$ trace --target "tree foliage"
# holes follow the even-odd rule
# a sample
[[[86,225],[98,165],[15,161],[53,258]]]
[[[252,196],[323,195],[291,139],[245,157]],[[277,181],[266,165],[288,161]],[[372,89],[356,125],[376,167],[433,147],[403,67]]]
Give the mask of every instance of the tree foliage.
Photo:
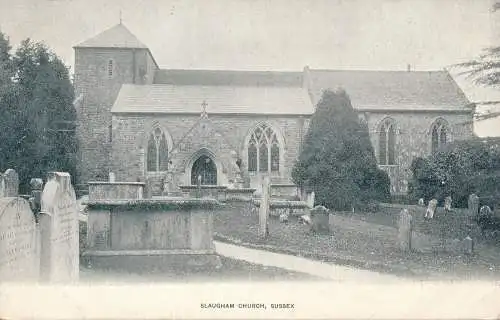
[[[337,92],[325,91],[321,99],[318,103],[305,138],[301,154],[292,171],[292,178],[296,184],[314,190],[316,197],[316,202],[332,209],[341,210],[349,210],[353,207],[362,207],[372,200],[387,200],[389,196],[389,179],[386,173],[378,169],[370,139],[367,126],[359,121],[358,117],[351,104],[349,97],[343,90]]]
[[[415,158],[411,166],[413,177],[410,186],[410,195],[414,199],[423,198],[427,201],[434,197],[442,202],[446,196],[451,195],[456,206],[466,206],[468,197],[473,191],[480,196],[500,196],[500,139],[484,139],[476,138],[471,140],[459,141],[450,144],[427,158]]]
[[[56,170],[69,172],[74,177],[75,171],[77,146],[74,130],[76,115],[73,105],[74,93],[68,70],[61,60],[43,44],[34,42],[29,39],[23,41],[15,53],[11,55],[11,47],[8,39],[0,32],[0,127],[0,171],[10,167],[14,169],[20,174],[21,189],[25,192],[30,179],[34,177],[45,177],[48,171]]]

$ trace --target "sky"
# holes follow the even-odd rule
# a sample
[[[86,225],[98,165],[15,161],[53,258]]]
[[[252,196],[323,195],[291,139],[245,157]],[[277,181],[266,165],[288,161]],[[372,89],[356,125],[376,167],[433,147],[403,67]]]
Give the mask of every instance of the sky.
[[[164,68],[256,70],[302,70],[306,65],[311,68],[328,69],[405,70],[409,63],[414,70],[440,70],[449,65],[466,61],[478,56],[484,48],[500,43],[500,13],[491,13],[492,0],[193,0],[0,0],[0,30],[8,35],[14,46],[27,37],[44,42],[71,67],[74,61],[73,46],[119,23],[121,11],[122,21],[152,52],[159,65]],[[500,99],[500,90],[476,88],[462,78],[457,80],[472,101]]]

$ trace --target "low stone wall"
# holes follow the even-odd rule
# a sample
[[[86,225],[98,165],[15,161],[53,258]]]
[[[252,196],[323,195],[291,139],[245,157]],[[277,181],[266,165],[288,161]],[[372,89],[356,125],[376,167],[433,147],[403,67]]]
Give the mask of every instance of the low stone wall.
[[[281,200],[272,199],[270,202],[270,207],[269,216],[279,216],[282,214],[293,216],[301,216],[309,213],[309,209],[310,209],[305,201],[301,201]],[[255,208],[260,208],[260,200],[254,199],[252,202]]]
[[[253,199],[256,189],[250,188],[248,188],[230,189],[229,188],[225,190],[225,200],[228,201],[250,201]]]
[[[107,182],[105,181],[101,182],[88,182],[89,190],[89,196],[88,194],[89,201],[103,200],[108,199],[142,199],[144,196],[144,191],[145,183],[141,182]]]
[[[213,240],[213,215],[220,204],[216,199],[187,199],[151,199],[129,200],[109,200],[89,201],[87,205],[88,219],[88,226],[87,249],[84,255],[90,265],[97,266],[103,266],[121,268],[126,268],[128,261],[140,259],[135,257],[140,257],[144,260],[156,260],[175,265],[183,265],[176,262],[188,259],[200,260],[210,264],[217,262]]]
[[[199,187],[194,185],[190,185],[188,186],[178,186],[181,190],[184,197],[187,198],[199,198],[197,197],[206,198],[211,198],[216,199],[220,201],[225,201],[227,186],[211,185],[203,185]]]
[[[299,198],[301,193],[299,187],[293,184],[271,184],[270,187],[271,193],[271,197],[274,198],[284,198],[286,199]]]

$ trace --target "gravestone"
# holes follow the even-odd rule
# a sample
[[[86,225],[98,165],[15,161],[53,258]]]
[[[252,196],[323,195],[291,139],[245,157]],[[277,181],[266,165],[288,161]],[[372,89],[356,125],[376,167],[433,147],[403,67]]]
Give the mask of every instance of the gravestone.
[[[479,211],[479,197],[475,194],[474,193],[470,195],[468,199],[468,206],[469,214],[471,217],[475,217],[478,213]]]
[[[398,227],[398,240],[400,249],[404,252],[408,252],[411,251],[412,247],[411,241],[413,228],[413,216],[409,213],[407,209],[403,209],[399,214]]]
[[[18,194],[19,183],[19,179],[18,175],[15,170],[11,169],[7,169],[4,174],[0,177],[1,182],[0,183],[0,197],[16,197]]]
[[[424,216],[425,219],[433,219],[433,217],[435,213],[437,206],[437,200],[435,199],[431,199],[433,200],[430,200]]]
[[[70,174],[62,172],[55,172],[48,175],[48,180],[44,187],[41,199],[41,205],[40,224],[42,236],[41,265],[41,276],[42,280],[54,282],[66,282],[77,281],[79,277],[79,227],[78,223],[79,219],[75,193],[71,183]]]
[[[447,213],[448,212],[452,211],[452,200],[451,196],[447,196],[445,199],[444,205],[444,209]]]
[[[11,281],[37,281],[39,276],[40,266],[40,258],[39,254],[40,250],[35,218],[30,208],[28,201],[19,197],[6,197],[0,199],[0,283]]]
[[[114,172],[109,172],[109,182],[115,182],[115,176]]]
[[[260,238],[267,238],[269,233],[268,226],[268,222],[270,206],[270,181],[269,177],[265,177],[263,181],[262,188],[262,195],[260,203],[259,212],[259,234]]]
[[[421,197],[418,201],[418,205],[420,206],[424,206],[425,205],[423,197],[422,199]]]
[[[313,192],[307,194],[307,200],[306,200],[308,207],[312,209],[313,207],[314,209],[315,197],[315,193]]]
[[[329,212],[327,208],[323,206],[317,206],[310,210],[311,224],[311,230],[318,233],[323,232],[328,232],[330,231],[329,226]]]

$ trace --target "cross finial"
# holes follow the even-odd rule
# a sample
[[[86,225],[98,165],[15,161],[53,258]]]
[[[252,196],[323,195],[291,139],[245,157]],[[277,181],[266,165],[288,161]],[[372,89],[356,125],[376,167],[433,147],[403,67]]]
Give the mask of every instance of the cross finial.
[[[201,116],[205,118],[207,117],[206,107],[208,106],[208,105],[205,100],[204,100],[201,105],[202,107],[202,112]]]

